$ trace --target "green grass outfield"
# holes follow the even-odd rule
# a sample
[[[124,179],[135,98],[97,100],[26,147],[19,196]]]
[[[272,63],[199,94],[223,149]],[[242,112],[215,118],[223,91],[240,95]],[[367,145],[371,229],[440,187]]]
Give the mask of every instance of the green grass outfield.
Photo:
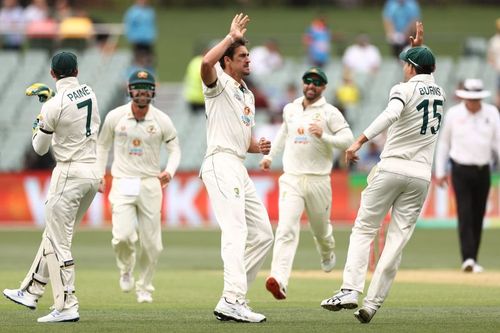
[[[485,274],[466,274],[459,271],[458,243],[455,230],[429,230],[417,229],[404,254],[401,269],[387,301],[369,325],[361,325],[353,318],[352,311],[330,312],[320,308],[319,303],[339,287],[341,275],[340,270],[344,264],[349,233],[349,229],[338,229],[336,235],[339,261],[338,268],[328,275],[319,271],[319,262],[309,231],[303,231],[286,301],[276,301],[264,290],[264,281],[269,265],[269,258],[248,294],[253,308],[265,314],[269,320],[262,324],[241,324],[217,321],[212,313],[222,288],[222,265],[219,256],[219,231],[164,231],[164,249],[155,279],[154,304],[137,304],[134,294],[124,294],[118,288],[118,276],[110,243],[110,232],[80,230],[75,234],[73,252],[77,267],[77,294],[79,298],[81,320],[77,323],[53,324],[38,324],[35,319],[49,312],[48,307],[53,303],[50,291],[40,301],[38,310],[31,311],[4,299],[0,299],[0,332],[155,332],[279,332],[498,332],[500,328],[500,263],[498,255],[498,242],[500,229],[485,229],[480,258],[486,269]],[[0,288],[15,288],[24,276],[38,247],[41,231],[19,231],[2,229],[0,233]]]

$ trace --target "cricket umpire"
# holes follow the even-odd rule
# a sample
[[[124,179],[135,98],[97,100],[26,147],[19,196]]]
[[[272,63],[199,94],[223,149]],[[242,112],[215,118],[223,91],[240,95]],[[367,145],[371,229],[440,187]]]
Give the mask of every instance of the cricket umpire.
[[[483,272],[483,267],[477,263],[482,231],[483,223],[491,181],[490,166],[494,161],[494,152],[498,158],[500,151],[500,120],[497,108],[493,105],[484,102],[481,100],[491,95],[489,91],[484,90],[482,81],[478,79],[466,79],[464,83],[464,88],[456,91],[457,97],[461,98],[462,102],[450,108],[446,114],[446,120],[439,138],[438,143],[435,174],[438,186],[444,186],[447,182],[447,174],[446,170],[448,159],[451,165],[451,179],[455,195],[458,219],[458,228],[463,271],[478,273]]]

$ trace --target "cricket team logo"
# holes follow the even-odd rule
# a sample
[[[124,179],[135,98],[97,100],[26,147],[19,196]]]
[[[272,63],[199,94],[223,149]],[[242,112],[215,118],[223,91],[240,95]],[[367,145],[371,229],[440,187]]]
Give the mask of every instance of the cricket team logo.
[[[150,126],[146,129],[147,133],[151,134],[151,135],[155,134],[157,130],[155,126],[153,125]]]
[[[233,189],[235,194],[235,198],[240,198],[240,192],[239,188],[236,187]]]
[[[131,141],[131,145],[129,148],[129,155],[140,156],[142,156],[144,152],[144,150],[142,146],[142,142],[140,139],[136,138]]]
[[[305,144],[309,143],[308,136],[305,132],[306,132],[304,127],[301,126],[297,128],[297,134],[294,139],[294,143],[297,144]]]
[[[248,106],[245,106],[243,110],[243,114],[241,115],[241,119],[243,123],[247,126],[251,126],[253,122],[253,114],[251,110]]]

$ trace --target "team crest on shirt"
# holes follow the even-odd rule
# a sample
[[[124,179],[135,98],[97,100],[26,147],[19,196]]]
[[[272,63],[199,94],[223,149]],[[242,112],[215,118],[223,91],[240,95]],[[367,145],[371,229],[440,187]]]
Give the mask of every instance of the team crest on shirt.
[[[235,194],[235,198],[240,198],[240,192],[239,188],[236,187],[233,189]]]
[[[142,146],[142,142],[140,139],[136,138],[131,141],[131,145],[129,148],[129,155],[140,156],[142,156],[144,152],[144,150]]]
[[[125,136],[127,136],[126,127],[127,126],[122,125],[117,132],[117,136],[127,137]]]
[[[243,114],[241,115],[241,119],[243,123],[247,126],[251,126],[252,125],[252,121],[253,115],[251,109],[247,106],[245,106],[243,110]]]
[[[294,143],[297,144],[308,144],[309,142],[308,136],[305,132],[305,131],[304,127],[298,127],[297,130],[297,134],[294,139]]]
[[[153,125],[152,125],[148,127],[146,131],[148,131],[146,132],[152,135],[156,133],[156,131],[157,131],[155,126]]]
[[[312,118],[314,122],[315,121],[320,121],[321,119],[321,115],[319,113],[315,113]]]

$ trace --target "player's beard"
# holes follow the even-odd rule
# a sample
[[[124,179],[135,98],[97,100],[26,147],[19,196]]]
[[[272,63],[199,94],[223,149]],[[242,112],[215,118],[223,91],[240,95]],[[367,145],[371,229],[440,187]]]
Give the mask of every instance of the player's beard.
[[[147,94],[141,93],[134,93],[132,99],[136,106],[142,109],[148,107],[150,103],[151,103],[153,98],[152,94],[148,93]]]
[[[321,93],[317,91],[317,90],[313,88],[314,89],[305,88],[303,92],[304,94],[304,98],[310,102],[316,101],[320,96],[321,98]]]

